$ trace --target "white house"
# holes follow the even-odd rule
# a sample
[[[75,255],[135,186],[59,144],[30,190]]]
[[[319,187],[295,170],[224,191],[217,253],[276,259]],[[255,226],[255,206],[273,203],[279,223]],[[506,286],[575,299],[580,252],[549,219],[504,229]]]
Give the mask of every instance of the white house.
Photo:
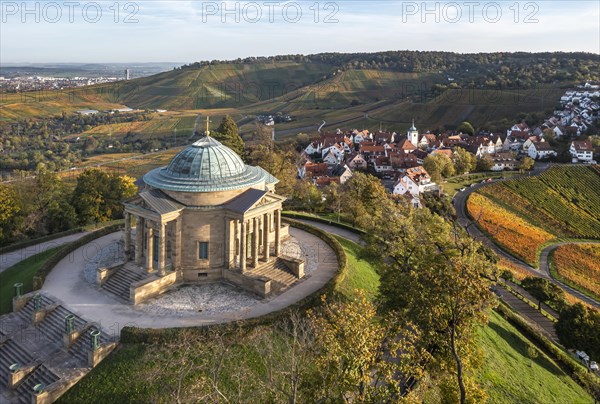
[[[572,162],[575,163],[580,162],[584,162],[588,163],[593,162],[593,144],[589,141],[572,141],[571,145],[569,150],[572,157]]]
[[[492,158],[494,164],[491,168],[491,172],[492,171],[515,170],[518,166],[518,162],[516,161],[512,152],[503,152],[501,153],[496,153]]]
[[[438,191],[439,187],[433,182],[432,182],[430,177],[426,170],[421,166],[407,169],[405,173],[394,186],[393,194],[403,195],[409,192],[412,196],[417,196],[425,192]]]
[[[342,161],[343,154],[336,154],[333,148],[329,149],[328,153],[324,155],[323,160],[323,162],[329,165],[333,165],[338,164]]]
[[[357,153],[350,154],[346,159],[346,164],[352,169],[366,169],[367,167],[367,162],[363,155],[361,153],[355,152]]]
[[[336,158],[340,160],[344,157],[344,153],[345,151],[344,146],[338,143],[335,143],[331,145],[326,147],[322,147],[321,150],[321,154],[323,159],[325,159],[325,156],[332,153],[336,156]]]
[[[311,142],[304,150],[305,153],[310,156],[321,152],[321,147],[319,142],[317,141],[313,141],[315,142]]]
[[[557,156],[557,152],[546,142],[533,142],[530,146],[528,150],[528,154],[532,159],[537,160],[547,158],[554,156]]]

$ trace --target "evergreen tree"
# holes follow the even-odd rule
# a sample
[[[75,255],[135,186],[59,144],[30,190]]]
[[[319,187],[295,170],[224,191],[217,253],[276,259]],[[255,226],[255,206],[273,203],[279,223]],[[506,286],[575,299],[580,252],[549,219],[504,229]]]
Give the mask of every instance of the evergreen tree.
[[[234,120],[230,116],[226,115],[223,119],[221,123],[216,132],[212,133],[212,136],[226,146],[230,148],[240,156],[244,156],[244,143],[243,139],[239,136],[239,132],[238,127]]]

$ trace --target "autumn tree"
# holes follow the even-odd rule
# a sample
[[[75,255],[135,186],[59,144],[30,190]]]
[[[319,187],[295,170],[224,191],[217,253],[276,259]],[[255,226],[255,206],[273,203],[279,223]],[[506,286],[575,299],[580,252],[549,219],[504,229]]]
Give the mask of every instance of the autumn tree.
[[[342,185],[341,204],[342,210],[354,225],[361,227],[365,229],[370,228],[376,218],[383,218],[387,215],[389,205],[391,205],[391,201],[384,187],[379,179],[371,175],[358,172],[354,172],[352,177]]]
[[[528,171],[532,170],[534,166],[535,162],[534,160],[529,157],[525,157],[520,161],[518,166],[519,170]]]
[[[0,243],[3,244],[12,240],[15,230],[18,226],[17,222],[22,220],[19,216],[21,208],[16,192],[10,186],[0,185]]]
[[[365,297],[364,292],[357,291],[356,299],[349,301],[334,301],[322,296],[323,306],[321,310],[308,313],[314,328],[316,345],[319,350],[317,354],[316,363],[321,379],[318,383],[315,401],[330,402],[395,402],[400,400],[406,380],[412,377],[419,379],[424,373],[424,365],[429,355],[423,350],[418,348],[415,343],[419,336],[419,332],[416,326],[407,327],[401,331],[383,318],[378,318],[375,305]]]
[[[567,348],[583,350],[593,358],[597,360],[600,356],[600,313],[596,310],[588,308],[579,303],[565,307],[561,312],[558,321],[555,326],[557,334],[561,343]]]
[[[291,196],[297,181],[297,171],[295,163],[296,153],[292,150],[283,150],[278,147],[264,144],[257,144],[249,148],[247,159],[249,165],[259,166],[277,178],[279,181],[276,185],[276,190],[278,194],[286,196]]]
[[[324,188],[324,192],[325,201],[327,208],[332,212],[337,214],[337,221],[340,222],[340,216],[342,209],[342,188],[340,184],[336,182],[334,182]]]
[[[449,223],[425,210],[413,210],[404,215],[390,214],[385,222],[379,223],[380,232],[378,236],[387,242],[371,242],[369,248],[375,250],[379,256],[388,258],[382,263],[380,294],[383,307],[386,311],[397,314],[396,319],[401,324],[411,320],[423,333],[421,343],[455,375],[460,403],[465,403],[470,383],[465,377],[464,369],[470,365],[474,348],[476,327],[486,323],[488,309],[494,301],[489,288],[489,282],[482,276],[494,272],[493,265],[481,251],[481,245],[465,235]]]
[[[308,402],[311,389],[302,389],[311,376],[311,368],[314,361],[315,349],[314,336],[311,323],[305,316],[293,311],[260,335],[260,339],[254,344],[260,354],[260,358],[266,370],[264,377],[260,378],[260,382],[263,388],[271,393],[275,402],[286,402],[292,404],[300,402]]]
[[[464,122],[463,122],[457,127],[456,131],[459,132],[465,133],[470,135],[474,135],[475,131],[475,130],[471,123],[470,123],[466,121]]]
[[[541,310],[541,303],[555,303],[559,305],[563,304],[565,300],[564,291],[558,286],[544,278],[536,277],[526,277],[521,282],[521,286],[527,291],[536,299],[538,300],[538,310]]]
[[[234,120],[227,114],[222,120],[220,125],[215,132],[212,133],[212,136],[226,146],[230,148],[240,156],[244,157],[244,140],[240,137],[238,127]]]
[[[454,164],[456,174],[460,175],[474,171],[476,167],[477,161],[475,155],[474,155],[465,149],[460,147],[455,147],[452,159]]]
[[[293,192],[293,201],[296,205],[297,208],[309,211],[310,212],[317,212],[321,210],[323,197],[319,189],[311,181],[298,181],[295,185]]]
[[[490,171],[494,163],[492,159],[489,155],[485,155],[477,160],[476,166],[476,170],[480,172],[489,171]]]
[[[134,179],[130,177],[107,173],[97,169],[90,169],[85,171],[78,177],[76,186],[73,192],[71,203],[75,209],[80,224],[87,224],[101,222],[119,218],[123,212],[123,207],[121,202],[125,199],[134,196],[137,192],[137,187],[134,183]]]
[[[425,168],[434,182],[441,182],[442,177],[446,178],[454,175],[455,171],[454,165],[451,159],[447,155],[439,153],[434,153],[436,154],[431,154],[426,157],[423,163],[424,168]]]

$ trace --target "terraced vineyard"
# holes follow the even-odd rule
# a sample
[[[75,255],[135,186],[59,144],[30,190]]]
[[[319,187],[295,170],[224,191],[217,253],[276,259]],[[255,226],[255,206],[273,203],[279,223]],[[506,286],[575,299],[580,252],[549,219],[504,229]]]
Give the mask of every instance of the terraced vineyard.
[[[559,278],[566,280],[567,282],[574,283],[594,294],[597,298],[600,297],[600,244],[570,244],[558,247],[553,253],[552,262],[553,268],[556,272]]]
[[[600,166],[555,166],[537,177],[525,178],[497,183],[480,189],[469,198],[467,205],[468,212],[489,235],[501,246],[515,255],[532,264],[537,261],[537,251],[544,242],[558,238],[575,238],[600,239]]]

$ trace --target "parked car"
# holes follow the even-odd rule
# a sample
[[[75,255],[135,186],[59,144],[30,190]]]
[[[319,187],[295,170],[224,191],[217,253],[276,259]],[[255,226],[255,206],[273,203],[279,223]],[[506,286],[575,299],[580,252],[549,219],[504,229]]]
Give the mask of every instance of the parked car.
[[[587,365],[588,364],[590,360],[589,355],[588,355],[583,351],[576,351],[576,355],[581,361],[583,363]]]
[[[599,369],[599,367],[596,361],[591,361],[589,367],[591,370],[598,371]]]

